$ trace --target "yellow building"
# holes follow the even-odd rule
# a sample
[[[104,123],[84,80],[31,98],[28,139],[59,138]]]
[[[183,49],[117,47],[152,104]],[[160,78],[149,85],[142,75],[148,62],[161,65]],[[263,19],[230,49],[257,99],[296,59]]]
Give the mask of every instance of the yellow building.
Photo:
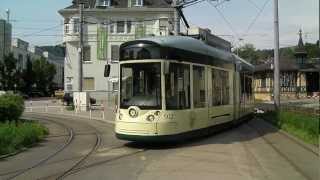
[[[295,59],[280,58],[279,62],[280,66],[280,93],[282,99],[293,99],[304,98],[319,97],[320,93],[320,80],[319,76],[320,72],[320,59],[308,59],[308,55],[304,46],[302,38],[302,32],[300,29],[299,38],[299,42],[297,47],[295,50]],[[255,100],[261,100],[268,101],[273,100],[273,60],[270,61],[265,63],[266,64],[257,65],[255,71],[254,89],[255,95]]]

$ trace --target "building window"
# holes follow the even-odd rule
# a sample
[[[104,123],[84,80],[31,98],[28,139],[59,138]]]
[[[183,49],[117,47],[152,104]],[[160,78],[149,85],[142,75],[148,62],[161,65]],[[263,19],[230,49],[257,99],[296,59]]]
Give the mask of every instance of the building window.
[[[125,33],[125,21],[117,21],[117,27],[116,30],[117,28],[117,33]]]
[[[133,0],[132,4],[134,5],[132,6],[143,6],[143,0]]]
[[[111,45],[111,61],[118,61],[119,59],[119,45]]]
[[[98,0],[97,2],[97,6],[100,6],[107,7],[111,6],[111,0]]]
[[[127,32],[128,34],[131,33],[132,29],[132,25],[131,21],[127,21]]]
[[[89,61],[91,61],[91,50],[90,46],[85,46],[83,49],[83,60],[84,62]]]
[[[110,25],[109,26],[109,31],[111,34],[115,33],[115,25],[116,27],[115,22],[111,21]]]
[[[73,82],[73,77],[67,77],[66,80],[66,90],[68,91],[72,91],[73,89],[73,84],[72,86]]]
[[[65,24],[64,28],[65,26],[65,34],[68,34],[69,32],[69,24]]]
[[[230,102],[229,92],[230,90],[229,83],[230,85],[229,78],[229,73],[226,71],[214,69],[212,69],[212,106],[228,105]]]
[[[76,33],[80,32],[80,19],[78,18],[73,18],[73,32]]]
[[[206,107],[205,102],[206,102],[206,98],[205,75],[205,68],[203,67],[197,66],[193,66],[193,93],[194,107],[197,108],[201,108]]]
[[[83,90],[88,91],[95,90],[95,82],[93,77],[85,77],[83,80]]]
[[[109,30],[110,34],[116,34],[114,33],[121,34],[128,33],[132,33],[132,22],[130,21],[126,21],[122,20],[120,21],[111,21],[109,26]]]
[[[170,63],[169,72],[170,73],[165,76],[165,80],[166,86],[165,85],[166,93],[166,108],[169,110],[182,109],[186,109],[190,108],[190,67],[189,65],[174,63]]]

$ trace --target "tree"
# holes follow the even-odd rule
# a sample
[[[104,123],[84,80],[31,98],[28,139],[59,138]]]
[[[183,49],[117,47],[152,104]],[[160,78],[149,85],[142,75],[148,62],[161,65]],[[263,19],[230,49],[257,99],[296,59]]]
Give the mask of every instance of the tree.
[[[15,58],[14,57],[12,53],[9,54],[9,55],[5,57],[3,61],[0,62],[0,78],[1,88],[6,91],[10,90],[14,90],[17,88],[15,87],[20,87],[20,79],[21,75],[20,71],[17,67],[17,61],[19,61]]]
[[[35,77],[32,66],[32,62],[29,55],[28,57],[27,55],[26,69],[23,70],[22,75],[23,84],[21,90],[23,92],[26,94],[30,95],[30,94],[32,91],[32,86],[34,85],[35,81]]]
[[[46,60],[46,59],[42,57],[42,58],[39,59],[34,61],[32,65],[34,75],[35,79],[36,89],[44,95],[50,95],[50,94],[53,90],[54,85],[53,80],[56,73],[56,69],[55,66],[47,61]]]
[[[234,53],[238,54],[238,56],[244,59],[253,64],[257,64],[259,59],[258,53],[257,53],[256,49],[253,44],[245,44],[245,45],[241,47],[236,49]]]

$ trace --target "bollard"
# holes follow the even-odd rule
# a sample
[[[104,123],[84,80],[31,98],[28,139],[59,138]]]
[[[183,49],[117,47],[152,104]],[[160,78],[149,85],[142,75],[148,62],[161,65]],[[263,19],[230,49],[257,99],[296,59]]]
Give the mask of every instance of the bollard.
[[[30,108],[31,106],[30,111],[31,112],[33,112],[32,103],[32,99],[30,102]]]
[[[89,117],[91,121],[92,117],[92,111],[90,107],[89,114],[90,117]]]
[[[102,109],[102,119],[105,120],[105,109],[103,104]]]

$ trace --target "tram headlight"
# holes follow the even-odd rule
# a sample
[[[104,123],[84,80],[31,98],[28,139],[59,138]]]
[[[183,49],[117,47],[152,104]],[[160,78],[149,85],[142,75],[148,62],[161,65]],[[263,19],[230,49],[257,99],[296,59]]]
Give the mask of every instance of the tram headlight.
[[[134,118],[138,116],[138,114],[137,110],[133,109],[130,109],[129,112],[130,117]]]
[[[154,114],[157,116],[161,115],[160,114],[160,111],[156,111]]]
[[[155,116],[154,115],[150,115],[148,116],[147,117],[147,121],[152,122],[155,120]]]

